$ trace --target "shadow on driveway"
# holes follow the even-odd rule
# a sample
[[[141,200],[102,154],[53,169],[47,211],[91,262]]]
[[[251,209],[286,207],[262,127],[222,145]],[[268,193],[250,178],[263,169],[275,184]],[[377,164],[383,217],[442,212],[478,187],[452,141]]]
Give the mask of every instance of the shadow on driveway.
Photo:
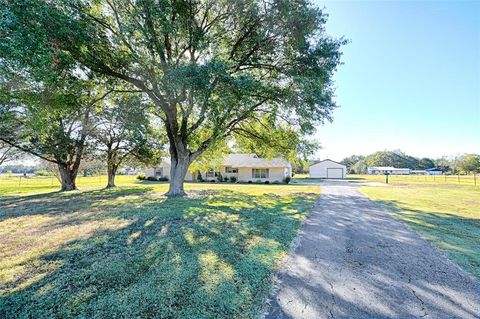
[[[478,318],[480,311],[480,285],[477,281],[402,223],[384,211],[382,206],[371,201],[363,195],[352,184],[332,182],[323,185],[320,198],[302,226],[296,247],[289,255],[277,277],[277,283],[266,318],[464,318]]]

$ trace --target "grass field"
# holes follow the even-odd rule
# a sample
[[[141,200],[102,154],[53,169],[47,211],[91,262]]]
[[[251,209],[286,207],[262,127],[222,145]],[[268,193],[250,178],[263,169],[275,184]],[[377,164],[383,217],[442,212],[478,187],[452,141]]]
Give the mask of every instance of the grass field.
[[[463,186],[468,185],[480,187],[480,176],[476,176],[476,182],[473,175],[443,175],[439,176],[429,175],[389,175],[389,184],[395,185],[410,184],[426,184],[449,185],[458,185]],[[385,183],[386,178],[385,175],[353,175],[349,174],[346,179],[352,182],[378,182]]]
[[[168,184],[141,182],[129,176],[120,176],[117,183],[121,188],[110,190],[102,189],[106,181],[105,177],[80,178],[78,184],[81,190],[67,193],[57,193],[58,183],[48,178],[34,178],[25,180],[0,178],[0,318],[251,318],[256,316],[270,287],[270,277],[280,259],[284,256],[303,218],[320,192],[317,186],[284,185],[186,184],[190,197],[167,199],[162,194],[167,190]]]
[[[411,179],[407,176],[395,179],[387,186],[364,186],[359,189],[372,199],[382,204],[395,216],[406,223],[431,243],[443,251],[453,260],[464,269],[480,279],[480,187],[465,183],[459,184],[452,182],[441,182],[430,177],[430,181]]]
[[[423,184],[454,185],[470,185],[480,187],[480,176],[466,175],[443,175],[439,176],[427,175],[389,175],[389,184]],[[358,175],[348,174],[346,180],[353,183],[376,182],[385,183],[386,179],[385,175]],[[311,179],[308,174],[295,174],[292,179],[292,183],[321,182],[323,179],[315,178]]]

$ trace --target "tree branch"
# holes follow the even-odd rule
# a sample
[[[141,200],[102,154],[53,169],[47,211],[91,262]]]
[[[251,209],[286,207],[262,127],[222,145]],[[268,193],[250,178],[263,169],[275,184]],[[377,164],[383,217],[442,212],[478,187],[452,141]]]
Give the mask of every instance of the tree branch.
[[[24,147],[8,140],[2,137],[0,137],[0,141],[2,141],[7,144],[18,149],[22,151],[30,154],[40,158],[46,161],[56,164],[61,164],[59,161],[53,160],[42,155],[30,149]]]

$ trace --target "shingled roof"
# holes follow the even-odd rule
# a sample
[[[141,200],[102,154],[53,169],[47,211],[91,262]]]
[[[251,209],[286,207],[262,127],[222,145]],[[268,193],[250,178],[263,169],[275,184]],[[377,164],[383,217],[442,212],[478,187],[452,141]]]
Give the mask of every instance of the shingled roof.
[[[223,164],[224,166],[239,167],[252,167],[257,168],[280,167],[291,167],[290,163],[284,159],[280,158],[275,158],[267,159],[258,157],[256,154],[229,154],[225,156]]]
[[[236,168],[243,167],[261,168],[278,167],[291,167],[290,163],[284,159],[280,158],[275,158],[267,159],[258,157],[256,154],[227,154],[224,158],[222,165]],[[168,157],[161,162],[168,164],[166,165],[171,165],[171,161]]]

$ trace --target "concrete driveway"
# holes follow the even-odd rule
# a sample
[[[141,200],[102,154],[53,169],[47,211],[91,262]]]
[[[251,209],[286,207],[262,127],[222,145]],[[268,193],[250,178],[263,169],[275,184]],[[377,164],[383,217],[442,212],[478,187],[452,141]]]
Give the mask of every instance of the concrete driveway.
[[[288,256],[277,278],[277,288],[271,298],[266,318],[448,318],[480,318],[480,284],[428,243],[358,191],[356,185],[341,181],[323,182],[321,196],[301,228],[296,247]]]

